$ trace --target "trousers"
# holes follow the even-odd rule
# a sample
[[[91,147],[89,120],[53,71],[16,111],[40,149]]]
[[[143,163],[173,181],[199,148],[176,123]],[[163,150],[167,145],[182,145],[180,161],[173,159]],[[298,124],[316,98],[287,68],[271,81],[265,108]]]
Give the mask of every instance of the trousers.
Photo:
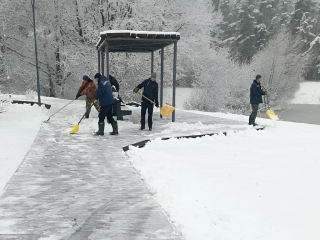
[[[249,118],[249,125],[253,125],[251,124],[255,123],[255,120],[257,116],[258,108],[259,104],[251,104],[252,108],[252,112]]]
[[[101,106],[100,108],[99,119],[99,122],[104,122],[104,119],[107,118],[107,122],[111,124],[112,123],[116,121],[113,119],[112,112],[113,108],[113,104],[110,105],[105,106]]]
[[[86,113],[89,115],[91,111],[91,107],[94,102],[94,99],[90,99],[86,98]],[[99,102],[96,102],[94,105],[98,113],[99,111],[100,113],[100,107]]]
[[[141,104],[141,128],[144,129],[145,127],[145,117],[147,110],[148,112],[148,127],[151,128],[152,128],[153,120],[152,121],[153,113],[153,107],[154,107],[152,103],[150,102],[144,102],[144,100]]]

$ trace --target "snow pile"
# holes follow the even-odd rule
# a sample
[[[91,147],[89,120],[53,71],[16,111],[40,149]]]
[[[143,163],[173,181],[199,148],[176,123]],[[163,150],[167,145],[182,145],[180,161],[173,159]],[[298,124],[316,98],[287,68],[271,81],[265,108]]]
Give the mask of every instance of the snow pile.
[[[29,89],[27,89],[25,93],[26,98],[31,100],[36,98],[37,96],[37,92],[33,90]]]
[[[12,100],[10,96],[5,94],[1,94],[0,92],[0,113],[7,111],[10,106],[12,102]]]
[[[296,93],[294,98],[291,102],[291,104],[320,104],[320,82],[302,82],[304,83],[300,83],[300,88]]]
[[[272,127],[268,127],[263,131],[258,131],[251,129],[236,133],[229,131],[226,137],[223,134],[194,139],[173,139],[165,141],[158,139],[154,140],[141,149],[133,147],[127,152],[130,161],[140,174],[155,197],[177,228],[181,230],[186,240],[200,239],[205,240],[219,239],[230,240],[238,239],[255,240],[281,240],[285,239],[296,240],[306,239],[311,240],[320,240],[320,192],[320,162],[317,139],[320,133],[320,126],[283,122],[278,122]]]
[[[12,104],[8,109],[8,111],[0,114],[0,144],[1,148],[0,161],[0,194],[5,186],[19,166],[30,148],[40,128],[41,123],[48,118],[47,115],[47,110],[44,106],[40,107],[34,103],[33,107],[29,104]]]
[[[249,118],[248,116],[235,114],[230,113],[212,112],[205,112],[201,111],[191,110],[192,111],[185,111],[197,114],[204,115],[226,119],[240,121],[244,122],[247,125]],[[275,126],[277,122],[269,119],[261,118],[257,117],[259,118],[256,118],[256,123],[257,123],[262,126]]]
[[[171,122],[164,125],[161,125],[160,128],[166,129],[161,132],[163,134],[168,134],[174,132],[185,132],[201,130],[213,130],[219,128],[223,127],[222,126],[221,124],[209,125],[205,125],[200,122],[195,123],[193,124],[189,124],[185,122],[181,123],[175,122]]]

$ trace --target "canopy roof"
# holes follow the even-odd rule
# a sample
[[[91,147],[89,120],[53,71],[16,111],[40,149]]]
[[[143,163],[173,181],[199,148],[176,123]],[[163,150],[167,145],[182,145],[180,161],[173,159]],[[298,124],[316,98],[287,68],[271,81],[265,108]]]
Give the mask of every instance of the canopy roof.
[[[150,52],[158,50],[171,44],[178,41],[180,38],[180,32],[167,32],[145,31],[141,31],[119,30],[108,30],[100,33],[100,38],[96,46],[98,51],[104,51],[106,43],[108,41],[109,48],[109,52]]]

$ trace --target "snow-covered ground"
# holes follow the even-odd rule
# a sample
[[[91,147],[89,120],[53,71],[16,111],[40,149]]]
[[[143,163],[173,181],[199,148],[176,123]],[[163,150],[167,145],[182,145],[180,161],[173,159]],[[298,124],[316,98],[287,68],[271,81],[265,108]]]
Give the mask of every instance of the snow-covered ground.
[[[320,160],[317,140],[320,133],[320,126],[286,122],[273,122],[262,118],[257,121],[268,126],[264,131],[249,130],[237,132],[228,132],[228,136],[220,135],[195,139],[173,139],[165,141],[158,139],[151,142],[141,149],[132,147],[128,152],[129,160],[141,175],[148,187],[155,195],[156,199],[181,231],[187,240],[199,239],[204,240],[214,239],[279,240],[287,239],[294,240],[299,240],[303,239],[314,240],[320,239],[320,191]],[[205,113],[231,119],[242,119],[246,117],[231,114]]]
[[[37,105],[23,104],[12,104],[6,112],[0,113],[0,147],[1,151],[0,158],[0,196],[3,189],[21,163],[28,152],[40,128],[41,123],[48,118],[47,115],[47,110],[44,106],[40,107]],[[30,100],[20,96],[19,99],[22,99],[26,101]]]
[[[320,126],[286,122],[277,122],[259,118],[256,122],[267,127],[264,131],[257,131],[251,128],[237,132],[229,131],[227,136],[219,135],[194,139],[174,139],[163,141],[156,139],[141,149],[132,147],[128,152],[129,160],[141,175],[158,202],[187,240],[228,239],[296,240],[301,239],[316,240],[320,239],[320,190],[320,160],[317,140],[320,133]],[[0,193],[23,160],[41,126],[42,121],[48,118],[46,109],[35,106],[14,104],[7,112],[0,114],[0,144],[1,148],[0,163]],[[159,128],[162,133],[168,134],[178,131],[186,135],[191,135],[205,127],[211,131],[215,129],[215,125],[204,126],[200,123],[193,124],[183,123],[169,123]],[[189,111],[200,115],[207,115],[231,120],[248,121],[248,116],[231,114]],[[91,132],[97,128],[96,113],[93,109],[93,117],[80,125],[79,133]],[[53,104],[50,110],[50,115],[71,100],[43,98],[43,102]],[[62,121],[66,122],[66,135],[68,126],[79,121],[78,116],[72,114],[61,119],[53,117],[49,122]],[[139,125],[128,122],[121,122],[119,128],[134,128],[138,129]],[[77,100],[73,104],[80,105],[84,111],[84,100]],[[150,138],[159,136],[156,134],[149,134]],[[24,96],[16,96],[15,99],[24,99]]]
[[[300,88],[296,93],[294,98],[291,102],[291,104],[320,104],[320,82],[302,82],[304,83],[300,83]]]

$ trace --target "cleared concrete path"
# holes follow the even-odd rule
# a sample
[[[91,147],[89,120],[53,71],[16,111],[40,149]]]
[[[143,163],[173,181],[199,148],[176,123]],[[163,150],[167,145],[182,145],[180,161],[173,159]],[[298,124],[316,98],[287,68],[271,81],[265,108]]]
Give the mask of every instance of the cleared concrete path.
[[[156,136],[168,136],[157,132],[160,125],[170,122],[170,119],[160,119],[155,116],[154,131],[151,136],[148,132],[140,132],[134,128],[119,129],[121,135],[97,137],[90,134],[65,134],[65,128],[72,126],[70,122],[61,120],[64,116],[81,112],[83,108],[79,106],[72,109],[66,109],[57,115],[58,120],[52,120],[47,124],[43,124],[40,131],[24,161],[7,186],[4,193],[0,198],[0,239],[32,239],[105,240],[163,239],[167,240],[183,238],[154,199],[137,173],[127,160],[121,147]],[[204,124],[225,124],[215,131],[231,129],[233,125],[240,125],[245,123],[206,116],[177,111],[177,121],[192,123],[200,121]],[[139,119],[139,108],[128,120],[137,123]]]

